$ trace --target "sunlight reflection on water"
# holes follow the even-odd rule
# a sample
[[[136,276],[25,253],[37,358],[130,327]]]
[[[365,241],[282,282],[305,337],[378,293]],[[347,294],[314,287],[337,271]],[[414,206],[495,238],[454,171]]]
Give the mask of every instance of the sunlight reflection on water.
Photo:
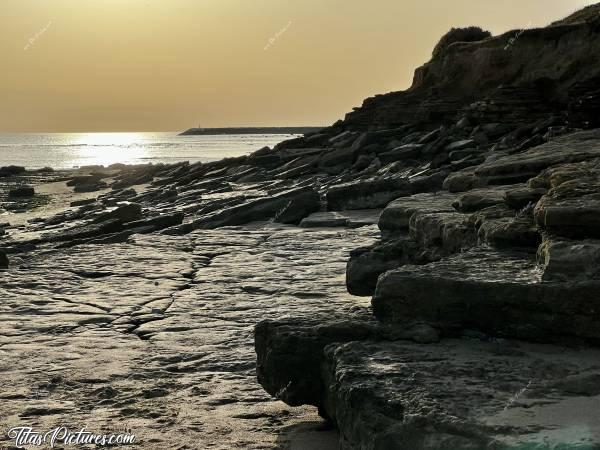
[[[36,134],[0,134],[0,166],[17,165],[33,169],[49,166],[58,169],[78,167],[86,165],[109,165],[115,163],[137,164],[148,163],[173,163],[181,161],[208,161],[248,154],[265,146],[271,147],[284,140],[294,137],[293,135],[228,135],[206,136],[178,136],[174,133],[135,133],[58,133]]]

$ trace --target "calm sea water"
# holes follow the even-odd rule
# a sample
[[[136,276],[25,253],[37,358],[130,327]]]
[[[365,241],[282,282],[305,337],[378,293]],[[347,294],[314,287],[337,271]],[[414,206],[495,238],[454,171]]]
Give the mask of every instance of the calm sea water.
[[[35,134],[0,134],[0,166],[17,165],[32,169],[46,167],[61,169],[78,167],[88,165],[109,165],[115,163],[137,164],[146,163],[173,163],[182,161],[203,162],[248,154],[265,146],[271,147],[280,142],[294,137],[294,135],[231,135],[209,136],[179,136],[175,133],[57,133]]]

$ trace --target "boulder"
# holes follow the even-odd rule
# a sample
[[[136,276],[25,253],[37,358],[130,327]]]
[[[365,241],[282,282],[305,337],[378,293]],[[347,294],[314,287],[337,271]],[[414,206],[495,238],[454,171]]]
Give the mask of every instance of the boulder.
[[[342,165],[343,166],[349,166],[353,165],[355,161],[357,156],[357,152],[350,148],[341,148],[339,149],[334,149],[323,154],[321,157],[319,164],[322,167],[334,167]]]
[[[365,154],[361,155],[360,155],[352,167],[353,170],[359,172],[364,170],[368,168],[373,161],[375,157],[368,155],[363,155]]]

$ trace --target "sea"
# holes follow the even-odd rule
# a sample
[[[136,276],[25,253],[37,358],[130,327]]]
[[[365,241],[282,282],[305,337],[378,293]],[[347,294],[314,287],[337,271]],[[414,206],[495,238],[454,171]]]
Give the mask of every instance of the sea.
[[[0,166],[16,165],[32,169],[51,167],[55,169],[68,169],[91,165],[102,165],[106,166],[116,163],[133,164],[191,162],[207,162],[229,157],[243,156],[266,146],[272,147],[280,142],[298,136],[290,134],[201,135],[179,136],[174,132],[132,132],[126,133],[32,133],[19,134],[0,133]]]

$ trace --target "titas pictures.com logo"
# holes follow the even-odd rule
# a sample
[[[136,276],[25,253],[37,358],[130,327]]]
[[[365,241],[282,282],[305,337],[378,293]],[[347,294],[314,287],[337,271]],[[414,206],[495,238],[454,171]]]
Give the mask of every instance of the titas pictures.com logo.
[[[8,436],[15,444],[16,448],[24,448],[27,446],[34,446],[54,448],[57,446],[71,446],[94,445],[104,447],[119,445],[130,445],[136,443],[136,436],[129,433],[119,434],[115,433],[103,434],[97,434],[87,431],[85,427],[78,431],[72,432],[66,427],[58,427],[44,433],[36,431],[31,427],[22,427],[11,428],[8,432]]]

